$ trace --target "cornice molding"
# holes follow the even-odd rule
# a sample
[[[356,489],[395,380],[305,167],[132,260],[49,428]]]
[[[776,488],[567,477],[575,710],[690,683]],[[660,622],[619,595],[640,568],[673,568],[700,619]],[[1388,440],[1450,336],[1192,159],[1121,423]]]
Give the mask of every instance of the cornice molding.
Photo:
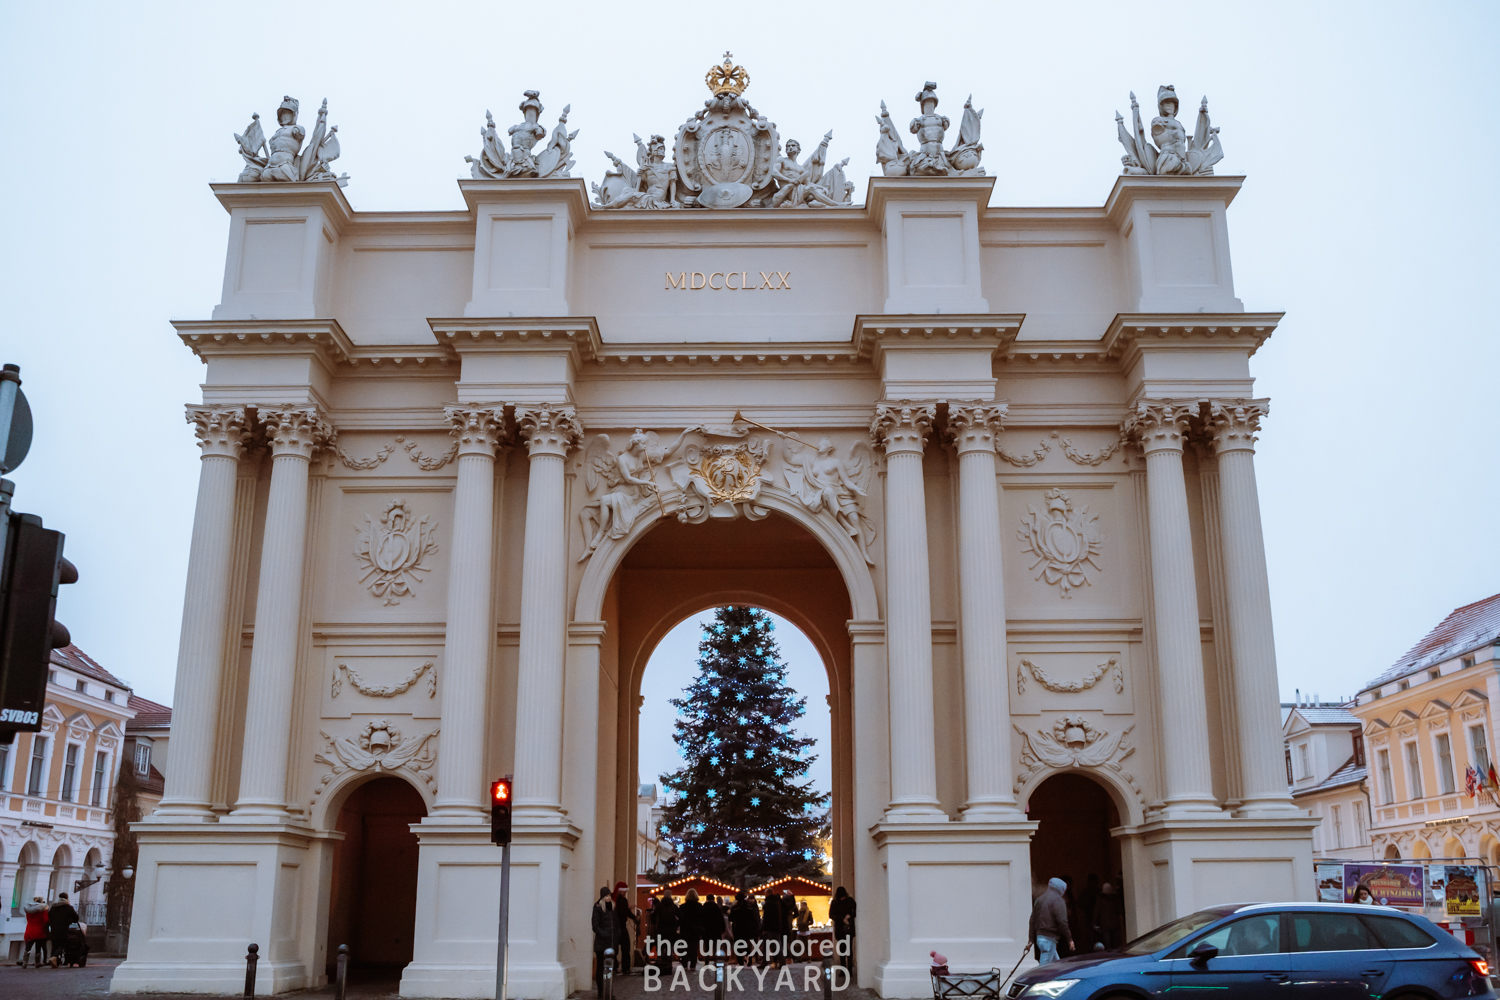
[[[227,212],[237,208],[282,208],[315,206],[321,209],[341,235],[354,220],[355,213],[339,185],[334,181],[271,183],[210,183],[211,190]]]
[[[881,221],[888,201],[974,202],[981,213],[986,209],[997,178],[993,176],[955,177],[889,177],[874,174],[868,179],[865,209],[868,216]]]
[[[357,350],[336,319],[253,320],[219,320],[171,321],[179,337],[200,358],[253,354],[290,354],[315,356],[330,366],[350,359]],[[262,187],[269,185],[244,185]]]
[[[940,350],[950,347],[970,349],[976,344],[988,346],[993,354],[999,354],[1014,342],[1025,319],[1023,314],[856,314],[851,343],[858,356],[878,360],[883,351],[894,349],[927,349]]]
[[[467,351],[529,353],[571,353],[575,361],[592,360],[600,353],[602,345],[597,322],[593,316],[575,317],[487,317],[429,318],[427,322],[443,348],[461,354]]]

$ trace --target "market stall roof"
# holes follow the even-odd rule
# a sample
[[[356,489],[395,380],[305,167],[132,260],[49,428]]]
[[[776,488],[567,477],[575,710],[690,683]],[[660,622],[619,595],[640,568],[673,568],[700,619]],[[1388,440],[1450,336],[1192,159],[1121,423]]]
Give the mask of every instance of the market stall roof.
[[[683,877],[651,889],[650,896],[660,897],[669,892],[675,897],[683,896],[690,890],[696,890],[700,897],[705,895],[732,896],[739,891],[738,887],[707,876],[694,875]]]
[[[784,891],[789,890],[798,896],[831,896],[833,891],[828,885],[799,876],[785,876],[762,885],[750,890],[750,895],[763,896],[768,891]]]

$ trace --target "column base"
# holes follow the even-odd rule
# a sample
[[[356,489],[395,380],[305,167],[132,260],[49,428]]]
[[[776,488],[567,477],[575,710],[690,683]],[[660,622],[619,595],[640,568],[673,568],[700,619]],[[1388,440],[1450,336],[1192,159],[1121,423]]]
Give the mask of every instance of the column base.
[[[109,990],[121,993],[191,992],[229,995],[243,991],[248,944],[258,943],[257,993],[271,994],[321,985],[325,981],[328,868],[334,842],[343,838],[339,832],[319,832],[298,823],[173,822],[157,818],[131,826],[140,839],[128,957],[115,971]]]
[[[1138,857],[1127,877],[1135,899],[1138,933],[1197,910],[1217,904],[1299,900],[1314,901],[1312,831],[1321,821],[1307,816],[1270,819],[1235,818],[1225,814],[1216,819],[1176,819],[1156,817],[1138,827],[1115,829],[1111,835],[1133,838]]]
[[[1025,812],[1012,802],[1004,804],[998,803],[981,803],[964,807],[960,815],[960,821],[967,823],[1011,823],[1028,821]]]
[[[1233,815],[1240,818],[1297,819],[1308,815],[1307,811],[1298,807],[1289,797],[1244,801],[1237,805],[1233,811]]]
[[[1006,823],[879,823],[871,829],[886,884],[888,926],[887,941],[862,946],[861,955],[882,957],[875,963],[874,988],[881,997],[931,997],[929,950],[942,949],[954,971],[981,971],[996,967],[1009,968],[1025,941],[1031,905],[1030,840],[1039,824],[1024,820]]]

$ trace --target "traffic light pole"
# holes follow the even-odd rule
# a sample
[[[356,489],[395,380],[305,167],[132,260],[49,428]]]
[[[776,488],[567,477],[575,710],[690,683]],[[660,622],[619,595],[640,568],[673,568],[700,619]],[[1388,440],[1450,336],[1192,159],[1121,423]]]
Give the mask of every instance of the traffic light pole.
[[[496,980],[496,1000],[506,1000],[508,987],[508,969],[507,958],[508,936],[508,915],[510,891],[511,844],[508,839],[502,849],[501,879],[499,911]]]

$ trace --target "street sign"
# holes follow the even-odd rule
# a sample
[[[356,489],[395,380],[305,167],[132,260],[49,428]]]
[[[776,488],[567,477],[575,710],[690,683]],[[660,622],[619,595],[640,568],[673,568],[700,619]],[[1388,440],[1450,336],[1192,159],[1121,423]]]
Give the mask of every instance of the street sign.
[[[32,415],[26,398],[20,387],[19,366],[7,363],[0,372],[0,444],[4,445],[3,452],[0,456],[0,475],[10,472],[20,465],[29,451],[33,435]]]

